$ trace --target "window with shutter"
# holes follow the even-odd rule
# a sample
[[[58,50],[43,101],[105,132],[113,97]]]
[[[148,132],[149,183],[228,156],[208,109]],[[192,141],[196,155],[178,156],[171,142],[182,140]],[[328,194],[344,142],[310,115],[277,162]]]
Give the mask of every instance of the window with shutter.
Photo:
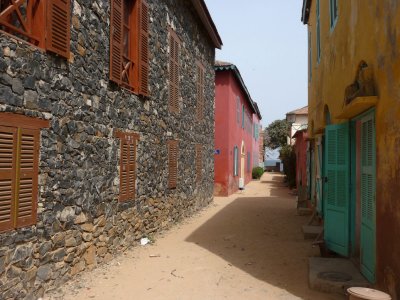
[[[201,181],[202,177],[202,169],[203,159],[202,146],[201,144],[197,144],[196,147],[196,181],[199,182]]]
[[[201,120],[203,118],[204,112],[204,96],[205,82],[204,84],[205,78],[205,70],[203,65],[199,62],[197,64],[197,80],[196,84],[197,88],[197,103],[196,112],[197,120]]]
[[[136,191],[136,164],[137,142],[139,139],[139,135],[135,133],[127,133],[118,131],[116,135],[120,140],[120,177],[120,190],[119,201],[121,202],[135,199]]]
[[[178,141],[174,140],[170,140],[169,142],[168,140],[168,168],[169,172],[168,179],[168,188],[171,189],[175,189],[177,186],[177,181],[178,161]]]
[[[28,226],[36,224],[37,214],[38,180],[39,148],[40,132],[40,128],[50,127],[48,121],[17,115],[5,113],[0,113],[0,232]]]
[[[110,79],[121,86],[137,94],[148,96],[148,79],[149,71],[148,54],[149,32],[149,8],[146,0],[111,0],[110,42]]]
[[[69,59],[70,49],[70,0],[45,0],[41,1],[19,0],[5,0],[0,2],[0,29],[21,39],[34,45]]]
[[[169,92],[169,111],[175,113],[179,113],[179,61],[180,45],[180,41],[174,30],[170,28],[169,33]]]

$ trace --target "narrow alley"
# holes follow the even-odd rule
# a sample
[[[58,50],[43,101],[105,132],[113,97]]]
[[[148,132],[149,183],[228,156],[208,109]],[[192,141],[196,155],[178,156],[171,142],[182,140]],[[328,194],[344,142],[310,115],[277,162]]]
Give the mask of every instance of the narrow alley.
[[[304,241],[300,228],[306,222],[308,217],[296,215],[296,199],[283,184],[283,175],[265,173],[260,181],[254,181],[247,185],[245,191],[236,193],[227,198],[215,198],[214,203],[200,213],[156,237],[154,244],[136,247],[122,255],[116,256],[110,263],[102,265],[90,272],[86,272],[78,276],[63,287],[46,295],[44,299],[208,299],[344,299],[338,295],[322,294],[308,289],[307,261],[309,256],[318,256],[318,250],[311,247],[310,241]]]

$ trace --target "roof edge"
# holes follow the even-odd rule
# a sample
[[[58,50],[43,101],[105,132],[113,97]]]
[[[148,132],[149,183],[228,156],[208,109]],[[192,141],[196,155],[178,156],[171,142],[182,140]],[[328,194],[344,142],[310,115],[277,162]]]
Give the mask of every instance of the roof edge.
[[[213,43],[216,48],[221,49],[223,44],[220,36],[214,22],[204,1],[205,0],[191,0],[192,3],[203,24],[209,35]]]
[[[302,11],[301,22],[302,20],[303,24],[308,24],[309,16],[310,12],[311,2],[313,0],[303,0],[303,4]]]
[[[251,96],[245,84],[243,79],[237,66],[231,63],[226,63],[223,65],[215,65],[214,68],[216,72],[219,71],[232,71],[239,82],[247,97],[249,103],[254,112],[259,117],[260,121],[262,118],[261,114],[258,108],[258,106],[256,102],[252,100]]]

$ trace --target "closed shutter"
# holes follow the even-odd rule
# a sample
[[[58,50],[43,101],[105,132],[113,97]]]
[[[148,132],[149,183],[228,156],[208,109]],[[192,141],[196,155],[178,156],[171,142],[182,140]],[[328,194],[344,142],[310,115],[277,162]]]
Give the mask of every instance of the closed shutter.
[[[18,163],[19,167],[17,175],[17,206],[16,227],[18,228],[36,224],[37,210],[38,178],[39,137],[39,130],[25,129],[21,129],[20,132],[19,155]]]
[[[197,182],[200,182],[202,178],[202,168],[203,162],[202,145],[198,144],[196,146],[196,178]]]
[[[171,190],[177,187],[177,175],[178,147],[178,142],[176,141],[169,141],[168,144],[168,168],[169,172],[168,181],[168,186]]]
[[[325,220],[324,227],[325,240],[328,248],[333,251],[344,256],[348,256],[349,252],[349,203],[350,199],[349,184],[350,163],[349,128],[349,122],[344,124],[330,125],[326,127],[326,157],[325,161],[327,181],[324,185],[325,192],[324,193]]]
[[[46,49],[64,57],[69,59],[70,51],[70,0],[47,0],[47,21],[46,44]]]
[[[125,139],[121,139],[121,144],[120,165],[120,193],[119,200],[121,201],[125,201],[129,199],[129,183],[130,185],[129,176],[129,150],[130,146],[129,145]]]
[[[13,150],[17,148],[17,129],[13,128],[0,126],[0,232],[9,230],[13,228],[13,224],[14,222],[13,217],[15,209],[14,205],[15,193],[16,152]]]
[[[111,10],[110,33],[110,80],[111,80],[121,85],[122,63],[122,27],[123,5],[122,0],[111,0]]]
[[[135,193],[136,189],[135,184],[136,186],[136,140],[131,140],[129,144],[129,189],[128,187],[129,192],[129,196],[130,200],[135,198]]]
[[[169,69],[169,107],[171,112],[178,113],[179,111],[179,57],[180,45],[179,40],[174,31],[171,28],[170,33],[170,40]]]
[[[376,172],[375,167],[376,162],[375,129],[375,120],[374,113],[370,113],[360,121],[362,125],[361,138],[361,239],[361,253],[360,251],[361,269],[362,273],[366,276],[369,281],[375,282],[376,262],[376,187],[375,176]]]
[[[148,96],[148,87],[149,65],[148,45],[149,41],[149,8],[147,2],[144,0],[142,0],[140,6],[140,15],[139,19],[140,23],[139,44],[139,93],[145,96]]]

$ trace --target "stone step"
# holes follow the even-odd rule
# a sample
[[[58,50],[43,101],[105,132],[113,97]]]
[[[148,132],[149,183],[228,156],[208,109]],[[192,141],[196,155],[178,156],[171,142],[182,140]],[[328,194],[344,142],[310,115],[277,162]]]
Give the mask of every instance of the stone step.
[[[303,225],[302,228],[304,239],[313,239],[317,238],[317,236],[321,234],[323,230],[323,226],[317,226],[307,225]]]
[[[297,211],[300,216],[311,215],[313,212],[314,211],[310,208],[306,207],[299,207],[297,210]]]
[[[310,288],[321,292],[345,294],[348,287],[371,287],[371,285],[362,275],[353,263],[349,259],[335,258],[327,258],[313,257],[309,259],[309,284]]]

